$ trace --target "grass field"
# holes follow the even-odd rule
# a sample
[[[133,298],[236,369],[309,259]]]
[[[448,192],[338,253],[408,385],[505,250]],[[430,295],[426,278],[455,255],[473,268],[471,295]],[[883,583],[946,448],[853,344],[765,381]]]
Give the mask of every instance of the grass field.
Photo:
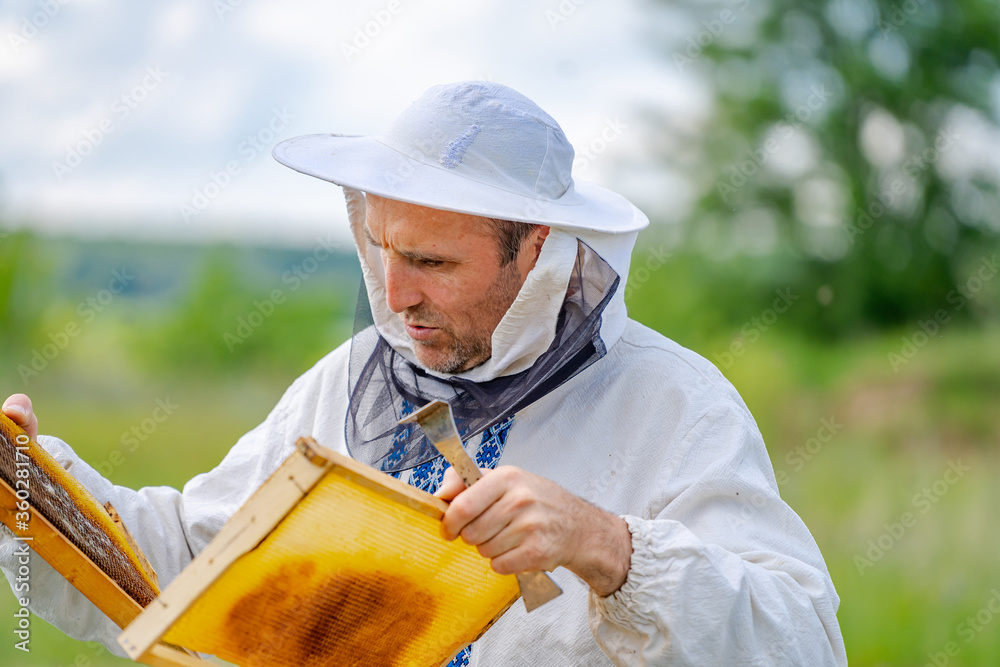
[[[996,445],[1000,437],[1000,330],[955,330],[934,339],[894,371],[888,355],[899,351],[905,331],[828,347],[783,337],[774,329],[722,369],[739,389],[763,431],[784,497],[800,513],[821,547],[841,598],[839,617],[852,665],[922,665],[926,664],[973,665],[1000,664],[1000,623],[987,605],[1000,588],[996,562],[1000,538],[991,518],[1000,504],[1000,461]],[[167,484],[178,487],[194,474],[215,466],[237,437],[260,421],[301,368],[290,368],[284,375],[231,377],[227,381],[178,376],[158,381],[136,374],[111,354],[99,369],[67,363],[42,374],[32,387],[43,432],[57,434],[73,444],[85,459],[106,469],[114,482],[130,486]],[[127,665],[96,646],[70,640],[35,617],[30,655],[13,649],[13,634],[0,644],[0,665]],[[158,400],[168,400],[178,407],[136,450],[112,457],[124,433],[150,416]],[[689,344],[710,358],[730,343],[720,340]],[[11,619],[15,599],[8,593],[0,594],[0,617]],[[21,388],[17,377],[8,377],[5,386]]]

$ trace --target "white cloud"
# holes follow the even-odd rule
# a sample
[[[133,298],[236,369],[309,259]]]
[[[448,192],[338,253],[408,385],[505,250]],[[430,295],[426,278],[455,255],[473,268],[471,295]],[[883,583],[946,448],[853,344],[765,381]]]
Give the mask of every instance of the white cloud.
[[[181,1],[176,0],[160,7],[154,22],[154,42],[161,48],[170,48],[179,47],[191,41],[198,32],[202,30],[205,23],[209,18],[205,10],[205,3],[196,3],[192,1]]]
[[[586,141],[609,118],[619,117],[637,129],[608,148],[606,159],[585,176],[611,185],[630,182],[620,174],[640,175],[644,185],[668,181],[683,199],[684,179],[665,173],[644,139],[637,110],[648,107],[677,124],[697,125],[707,114],[710,101],[644,40],[649,9],[639,2],[583,3],[553,29],[544,13],[560,5],[519,0],[456,4],[445,0],[399,0],[400,12],[385,20],[388,0],[355,3],[244,1],[220,19],[208,3],[186,0],[157,5],[127,3],[122,0],[73,1],[14,57],[0,56],[0,145],[0,169],[8,218],[24,217],[49,230],[72,230],[76,233],[207,237],[309,239],[343,216],[339,190],[276,165],[269,156],[258,157],[191,225],[179,225],[177,208],[213,172],[237,156],[239,143],[266,123],[273,108],[291,108],[296,118],[283,137],[314,132],[370,133],[379,131],[426,88],[440,82],[487,77],[523,91],[557,119],[574,142]],[[109,114],[116,128],[62,183],[53,175],[52,164]],[[144,68],[158,65],[171,74],[127,119],[111,115],[110,104],[142,80]],[[358,56],[348,63],[341,50],[367,23],[384,21]],[[34,2],[14,2],[8,11],[14,21],[37,8]]]

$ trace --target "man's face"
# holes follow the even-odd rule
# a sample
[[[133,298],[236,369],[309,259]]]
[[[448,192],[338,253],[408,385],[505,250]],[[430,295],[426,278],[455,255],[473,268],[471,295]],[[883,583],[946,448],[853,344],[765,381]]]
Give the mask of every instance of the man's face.
[[[526,240],[517,259],[506,266],[500,266],[498,242],[495,234],[483,218],[414,205],[367,194],[367,216],[366,233],[368,241],[379,248],[385,273],[388,307],[399,316],[412,340],[418,361],[426,367],[442,373],[456,373],[472,369],[490,358],[492,333],[514,300],[534,263],[548,229],[542,228]]]

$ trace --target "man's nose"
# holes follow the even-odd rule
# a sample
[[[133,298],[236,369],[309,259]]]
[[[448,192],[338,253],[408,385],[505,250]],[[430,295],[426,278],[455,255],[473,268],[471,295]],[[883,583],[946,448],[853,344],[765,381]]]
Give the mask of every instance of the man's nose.
[[[385,272],[387,306],[395,313],[400,313],[411,307],[419,305],[423,300],[423,294],[419,287],[419,279],[415,272],[408,267],[405,259],[388,259],[383,261]]]

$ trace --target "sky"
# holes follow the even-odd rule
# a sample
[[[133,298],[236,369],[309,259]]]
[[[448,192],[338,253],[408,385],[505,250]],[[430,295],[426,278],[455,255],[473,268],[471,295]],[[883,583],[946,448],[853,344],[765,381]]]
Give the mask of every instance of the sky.
[[[347,238],[343,200],[339,188],[280,166],[269,154],[275,143],[292,136],[314,133],[376,134],[429,86],[450,81],[487,79],[508,85],[529,96],[559,122],[579,154],[574,176],[598,182],[624,194],[653,216],[678,220],[692,203],[691,185],[659,160],[650,139],[657,124],[696,125],[709,115],[711,104],[706,88],[677,69],[668,54],[692,27],[663,3],[641,0],[600,3],[584,0],[449,2],[442,0],[371,0],[353,3],[258,0],[176,0],[150,4],[112,0],[4,0],[0,14],[0,228],[26,227],[41,233],[89,237],[147,238],[172,241],[209,240],[306,246],[333,230]]]

